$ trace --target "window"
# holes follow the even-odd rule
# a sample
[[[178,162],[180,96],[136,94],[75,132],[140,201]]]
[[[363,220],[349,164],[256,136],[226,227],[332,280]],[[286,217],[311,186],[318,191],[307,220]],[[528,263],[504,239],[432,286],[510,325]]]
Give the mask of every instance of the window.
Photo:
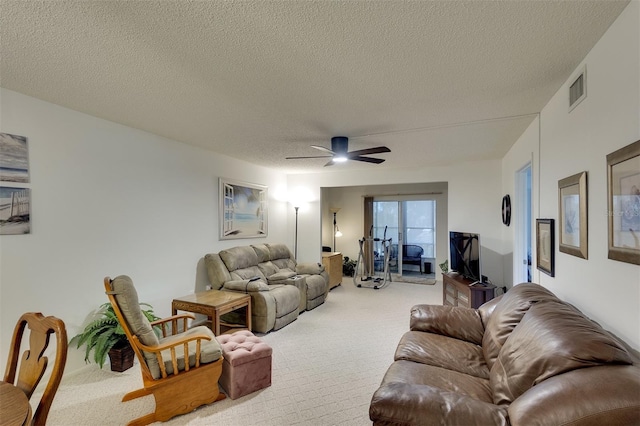
[[[373,224],[372,237],[380,239],[391,238],[393,245],[418,245],[424,249],[423,257],[430,258],[436,258],[436,200],[417,200],[399,201],[373,201]]]
[[[403,210],[405,218],[404,224],[405,234],[405,244],[420,245],[424,250],[423,257],[435,258],[435,201],[431,200],[425,200],[423,201],[405,201]]]

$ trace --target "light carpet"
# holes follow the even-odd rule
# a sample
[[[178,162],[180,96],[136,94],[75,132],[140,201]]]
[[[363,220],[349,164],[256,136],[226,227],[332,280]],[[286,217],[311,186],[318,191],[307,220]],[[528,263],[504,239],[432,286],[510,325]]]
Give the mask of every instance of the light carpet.
[[[409,329],[409,308],[418,303],[442,304],[442,283],[432,286],[417,285],[393,281],[384,289],[356,288],[351,278],[345,277],[342,284],[331,291],[326,302],[315,309],[301,314],[297,320],[281,329],[261,336],[273,349],[272,386],[236,400],[226,399],[174,418],[165,424],[170,425],[278,425],[370,425],[368,410],[371,398],[390,364],[400,337]],[[124,424],[133,419],[153,411],[154,405],[153,397],[149,396],[124,403],[120,400],[125,393],[141,387],[142,382],[138,365],[123,373],[110,372],[106,366],[102,371],[92,364],[79,371],[65,376],[58,391],[48,418],[48,425],[111,425]]]

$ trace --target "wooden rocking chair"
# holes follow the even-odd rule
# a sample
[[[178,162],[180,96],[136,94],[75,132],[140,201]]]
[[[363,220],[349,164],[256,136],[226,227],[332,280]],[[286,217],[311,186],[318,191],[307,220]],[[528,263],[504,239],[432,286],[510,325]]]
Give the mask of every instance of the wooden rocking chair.
[[[187,329],[188,320],[195,317],[190,314],[182,314],[151,322],[141,313],[137,293],[130,278],[126,276],[119,276],[112,280],[107,276],[104,280],[105,289],[117,317],[139,361],[143,380],[143,388],[124,394],[123,402],[147,395],[153,395],[155,399],[155,411],[132,421],[127,425],[145,425],[158,421],[166,421],[177,415],[188,413],[199,407],[226,398],[219,390],[218,381],[221,374],[223,361],[221,348],[211,330],[203,326]],[[162,336],[158,338],[152,328],[161,328]]]
[[[43,355],[48,346],[51,334],[55,332],[56,342],[56,354],[50,378],[39,402],[35,414],[31,420],[31,425],[44,425],[57,390],[61,381],[66,362],[68,345],[65,325],[63,321],[53,316],[44,317],[41,313],[30,312],[22,315],[15,327],[4,377],[3,381],[14,385],[22,390],[29,400],[44,374],[48,364],[48,357]],[[29,331],[29,347],[20,358],[21,343],[27,327]]]

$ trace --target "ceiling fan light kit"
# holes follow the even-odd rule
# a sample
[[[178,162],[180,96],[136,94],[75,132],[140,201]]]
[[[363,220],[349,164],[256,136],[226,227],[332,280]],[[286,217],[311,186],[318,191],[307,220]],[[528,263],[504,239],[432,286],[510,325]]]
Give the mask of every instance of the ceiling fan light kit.
[[[316,145],[310,145],[314,148],[332,155],[318,156],[286,157],[286,159],[298,159],[321,158],[332,158],[329,162],[325,164],[325,168],[339,162],[345,162],[349,160],[379,164],[385,161],[384,159],[369,157],[364,156],[367,155],[391,152],[389,148],[385,146],[382,146],[354,151],[350,152],[348,150],[348,137],[342,136],[331,137],[331,149]]]

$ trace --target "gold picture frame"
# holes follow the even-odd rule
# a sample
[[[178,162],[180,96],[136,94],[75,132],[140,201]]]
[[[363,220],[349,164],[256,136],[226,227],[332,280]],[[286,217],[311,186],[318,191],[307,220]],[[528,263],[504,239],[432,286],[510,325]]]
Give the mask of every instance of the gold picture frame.
[[[640,140],[607,155],[607,192],[608,210],[608,258],[628,263],[640,265]]]
[[[536,219],[536,259],[537,269],[553,277],[555,276],[555,252],[554,219]]]
[[[588,259],[588,234],[587,195],[587,172],[586,171],[558,180],[559,204],[559,251],[582,258]]]

